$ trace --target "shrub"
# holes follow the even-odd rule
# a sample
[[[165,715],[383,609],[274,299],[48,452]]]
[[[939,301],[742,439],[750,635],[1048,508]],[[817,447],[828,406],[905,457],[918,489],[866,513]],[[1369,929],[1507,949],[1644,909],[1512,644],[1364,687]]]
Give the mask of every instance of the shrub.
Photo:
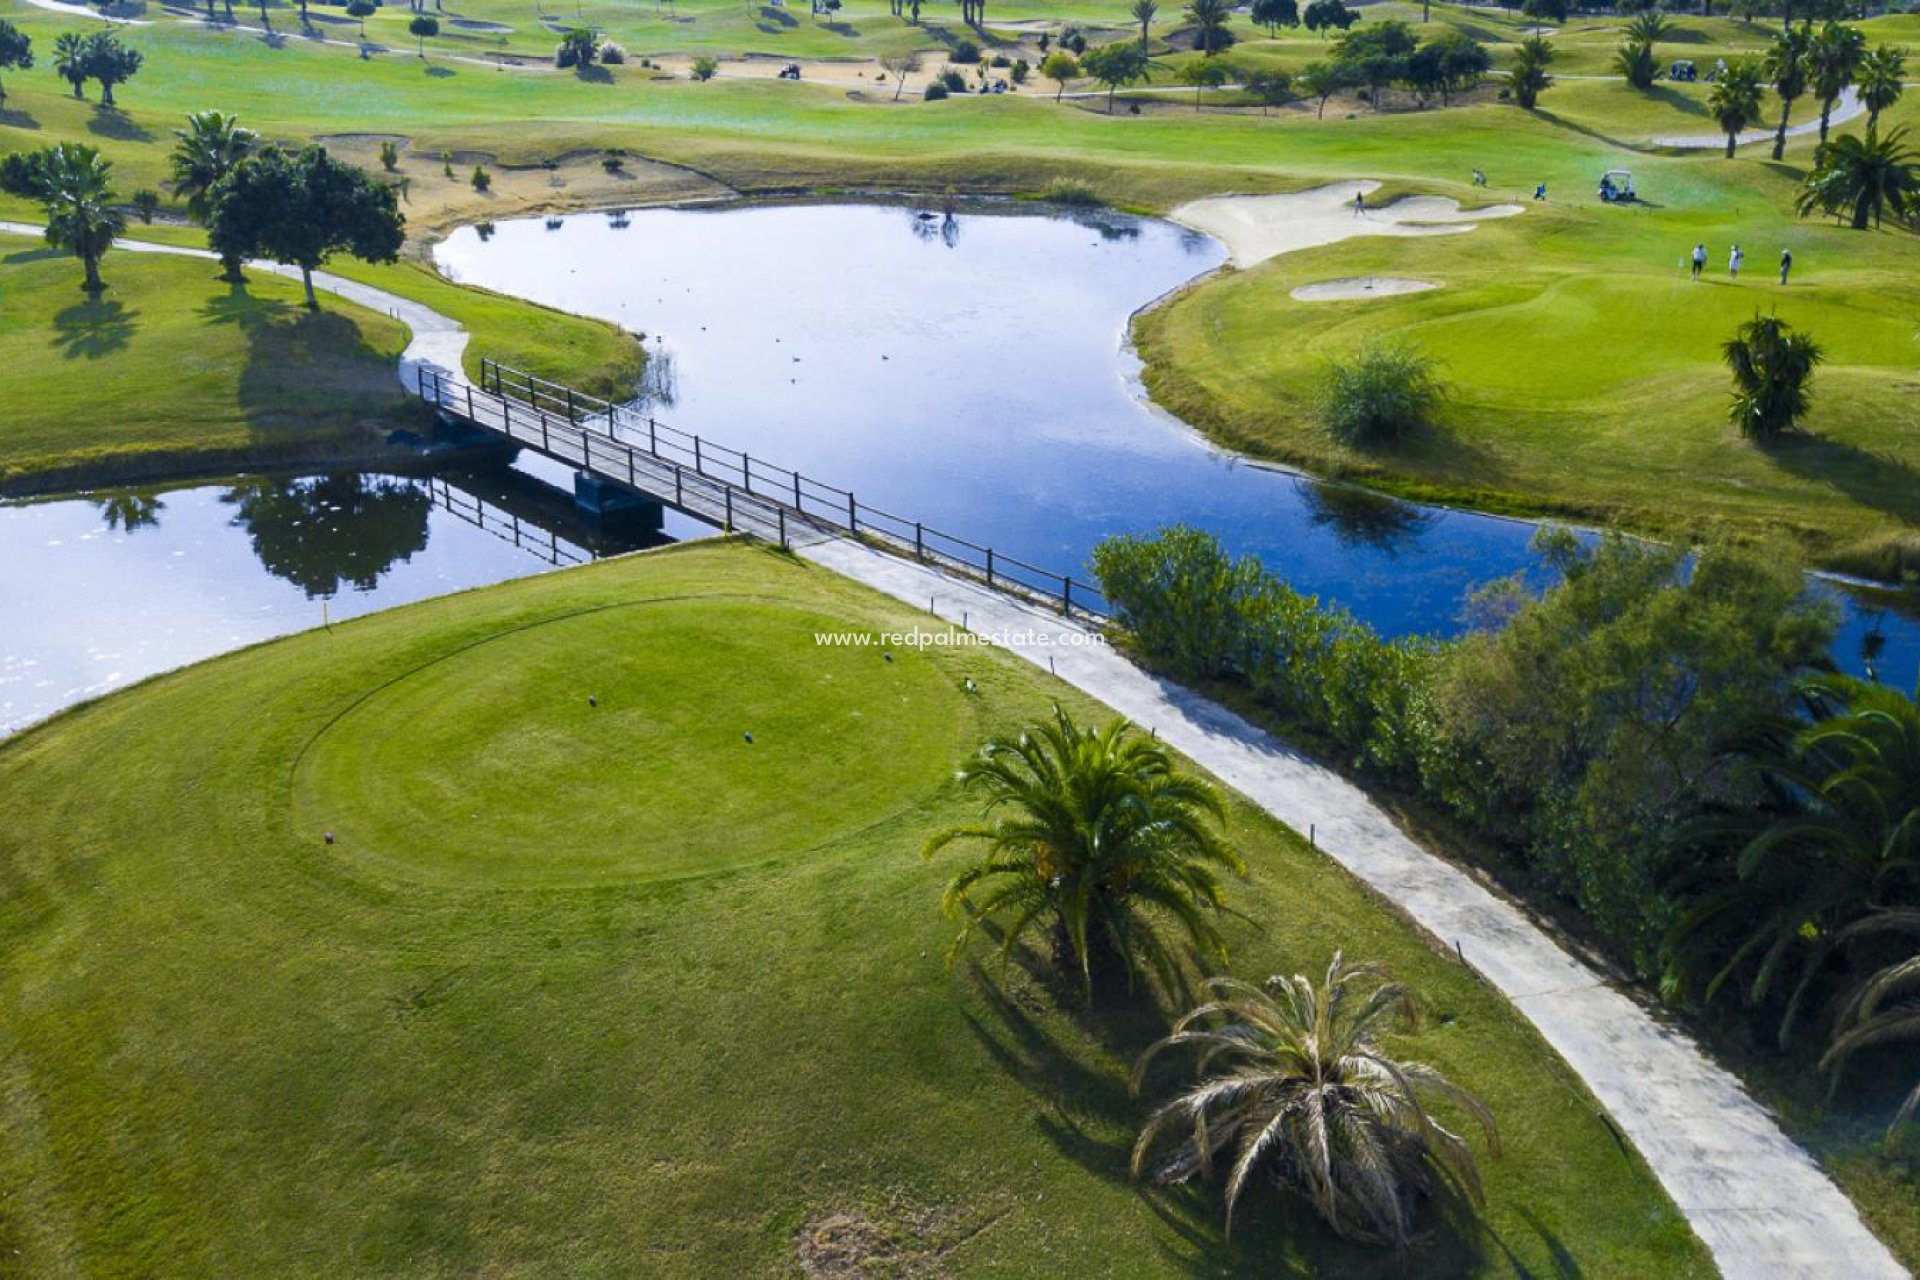
[[[1013,62],[1011,69],[1011,79],[1017,85],[1025,83],[1029,77],[1032,69],[1030,63],[1024,57]]]
[[[980,61],[981,51],[978,45],[970,39],[962,38],[955,43],[949,55],[949,62],[956,64],[973,64]]]
[[[964,74],[950,67],[943,70],[938,77],[938,81],[949,93],[964,93],[968,90]]]
[[[1081,179],[1066,177],[1053,177],[1040,190],[1040,198],[1051,203],[1080,207],[1101,207],[1105,202],[1092,185]]]
[[[151,189],[143,188],[134,192],[129,199],[132,208],[143,224],[151,224],[159,208],[160,200],[158,193]]]
[[[997,54],[992,57],[990,64],[992,67],[1002,69],[1008,68],[1012,65],[1012,61],[1006,54]]]
[[[1317,397],[1316,413],[1321,425],[1340,443],[1360,447],[1390,444],[1430,424],[1445,394],[1445,386],[1436,375],[1434,361],[1411,346],[1383,340],[1371,340],[1349,358],[1330,364]]]
[[[391,140],[380,143],[379,156],[383,169],[390,172],[397,170],[400,151],[398,144]]]
[[[602,161],[603,169],[609,174],[621,171],[625,161],[625,151],[618,149],[609,149],[603,154]]]
[[[926,86],[923,95],[923,100],[928,102],[946,99],[949,95],[949,91],[945,84],[937,80]]]
[[[611,41],[606,41],[601,46],[599,52],[599,59],[603,65],[624,65],[627,61],[628,55],[623,46]]]
[[[718,63],[714,58],[707,56],[702,56],[694,59],[690,69],[691,76],[695,81],[702,82],[710,80],[717,73]]]
[[[471,175],[471,185],[475,191],[484,193],[490,190],[491,182],[491,176],[483,165],[476,165]]]
[[[441,156],[443,167],[443,175],[450,179],[454,177],[454,173],[452,165],[452,153],[449,151],[442,151]]]

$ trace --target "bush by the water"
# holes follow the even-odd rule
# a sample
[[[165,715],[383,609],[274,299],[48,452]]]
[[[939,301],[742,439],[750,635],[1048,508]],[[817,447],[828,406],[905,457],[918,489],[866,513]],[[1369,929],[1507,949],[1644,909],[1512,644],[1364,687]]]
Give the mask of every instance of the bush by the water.
[[[1106,203],[1091,184],[1081,179],[1065,177],[1053,177],[1040,190],[1040,198],[1051,203],[1080,207],[1097,207]]]
[[[949,95],[949,91],[944,84],[936,80],[926,86],[923,95],[923,101],[934,101],[946,99]]]
[[[1447,389],[1436,373],[1435,361],[1411,346],[1384,340],[1370,341],[1353,354],[1329,365],[1314,404],[1319,423],[1339,442],[1360,448],[1389,444],[1431,424]]]

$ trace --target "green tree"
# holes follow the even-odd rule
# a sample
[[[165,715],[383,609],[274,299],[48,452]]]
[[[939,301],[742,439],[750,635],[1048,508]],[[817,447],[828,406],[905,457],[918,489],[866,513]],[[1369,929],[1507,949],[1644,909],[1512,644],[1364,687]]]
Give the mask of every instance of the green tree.
[[[1726,136],[1725,158],[1733,158],[1742,132],[1760,118],[1762,97],[1762,79],[1759,65],[1751,58],[1740,58],[1733,62],[1714,84],[1708,98],[1708,109]]]
[[[418,14],[410,20],[408,31],[417,37],[417,52],[419,57],[424,59],[424,45],[425,39],[437,36],[441,30],[437,18],[426,14]]]
[[[174,193],[185,200],[189,215],[204,226],[210,221],[212,210],[210,198],[218,183],[258,147],[258,134],[239,125],[236,115],[208,109],[188,115],[186,128],[175,131],[176,142],[169,159]],[[242,279],[242,260],[236,255],[222,255],[223,275],[229,282]]]
[[[1551,43],[1545,37],[1535,36],[1522,41],[1516,48],[1509,65],[1509,85],[1515,101],[1522,109],[1533,110],[1541,93],[1551,86],[1552,78],[1547,70],[1555,56]]]
[[[1272,106],[1284,104],[1293,98],[1293,79],[1282,69],[1247,71],[1243,76],[1243,82],[1247,91],[1261,103],[1263,116],[1267,114]]]
[[[1550,22],[1557,25],[1565,22],[1569,14],[1569,0],[1523,0],[1522,13],[1537,23]]]
[[[1130,17],[1140,26],[1140,43],[1143,51],[1148,48],[1150,36],[1150,26],[1158,12],[1157,0],[1135,0],[1129,11]]]
[[[1794,331],[1787,322],[1774,316],[1756,317],[1737,328],[1735,336],[1723,344],[1723,357],[1732,372],[1735,386],[1729,413],[1730,420],[1749,438],[1769,440],[1793,428],[1808,410],[1812,373],[1824,356],[1811,336]]]
[[[1627,41],[1642,43],[1652,46],[1671,38],[1675,28],[1660,11],[1650,8],[1634,14],[1623,30]]]
[[[1250,10],[1250,17],[1255,24],[1265,27],[1270,36],[1276,34],[1278,28],[1283,26],[1291,28],[1300,25],[1299,0],[1253,0]]]
[[[379,6],[372,0],[350,0],[345,9],[348,16],[357,19],[359,23],[359,33],[362,40],[366,38],[365,23],[366,18],[378,12]]]
[[[77,33],[68,32],[56,37],[52,67],[57,76],[69,84],[76,99],[85,99],[84,87],[90,76],[88,38]]]
[[[106,288],[99,272],[99,263],[125,228],[125,217],[111,205],[114,194],[110,178],[111,164],[93,147],[64,141],[40,153],[36,169],[39,199],[43,205],[47,224],[44,235],[50,246],[71,253],[82,260],[85,274],[83,289],[96,296]]]
[[[1806,28],[1788,27],[1774,34],[1762,64],[1763,71],[1781,102],[1782,108],[1771,157],[1777,161],[1783,158],[1792,105],[1807,90],[1807,74],[1812,37]]]
[[[1189,0],[1184,14],[1194,28],[1193,47],[1209,57],[1228,48],[1234,43],[1234,35],[1228,28],[1233,10],[1232,0]]]
[[[1386,340],[1370,340],[1351,356],[1329,364],[1315,400],[1314,413],[1320,425],[1340,444],[1363,448],[1387,445],[1430,425],[1446,393],[1445,385],[1437,375],[1433,360],[1410,346]]]
[[[918,54],[907,53],[883,56],[881,62],[883,70],[897,81],[893,100],[898,101],[904,89],[904,85],[908,76],[920,70],[921,64]]]
[[[1328,62],[1315,60],[1303,67],[1296,82],[1301,91],[1317,100],[1316,119],[1323,119],[1326,105],[1332,96],[1358,86],[1358,77],[1353,68],[1339,61]]]
[[[1920,1040],[1920,957],[1909,943],[1904,953],[1862,977],[1842,996],[1834,1022],[1833,1033],[1818,1066],[1833,1073],[1836,1090],[1843,1065],[1862,1052],[1891,1044]],[[1920,933],[1920,910],[1908,909],[1881,909],[1840,931],[1837,939],[1845,946],[1890,933],[1909,935]],[[1920,1085],[1916,1085],[1907,1095],[1889,1125],[1886,1137],[1891,1148],[1920,1106]]]
[[[134,192],[130,198],[129,204],[143,224],[151,225],[161,206],[159,193],[149,188],[142,188]]]
[[[1862,58],[1858,76],[1858,91],[1861,103],[1868,109],[1868,131],[1875,131],[1881,113],[1899,100],[1904,90],[1904,51],[1883,45]],[[5,64],[0,54],[0,66]]]
[[[985,820],[941,832],[924,849],[928,857],[955,842],[981,842],[986,854],[951,879],[942,898],[945,912],[965,922],[955,948],[989,921],[999,922],[1004,956],[1037,927],[1051,930],[1055,963],[1078,981],[1084,999],[1123,976],[1130,990],[1143,971],[1177,987],[1180,967],[1159,922],[1170,919],[1202,958],[1223,961],[1226,948],[1211,919],[1223,902],[1221,874],[1245,875],[1244,862],[1219,834],[1227,809],[1208,782],[1179,768],[1164,745],[1117,718],[1098,731],[1080,727],[1057,705],[1053,717],[1009,738],[992,739],[960,770],[961,785],[986,797]]]
[[[600,40],[598,34],[589,28],[580,27],[568,30],[562,37],[557,47],[555,59],[556,65],[561,68],[575,68],[583,72],[593,64],[597,56]]]
[[[1902,125],[1883,137],[1873,128],[1865,136],[1843,135],[1820,147],[1799,198],[1798,207],[1802,217],[1816,211],[1850,219],[1854,230],[1865,230],[1870,222],[1877,227],[1886,211],[1898,219],[1908,219],[1920,213],[1920,156],[1904,144],[1908,130]]]
[[[1865,38],[1860,29],[1829,20],[1812,39],[1809,50],[1808,78],[1813,94],[1821,103],[1819,139],[1822,144],[1828,140],[1831,113],[1840,96],[1853,81],[1866,54]]]
[[[1152,1169],[1155,1181],[1174,1184],[1224,1171],[1227,1235],[1247,1186],[1270,1180],[1302,1196],[1337,1235],[1405,1249],[1414,1238],[1416,1205],[1450,1187],[1459,1187],[1477,1204],[1484,1203],[1475,1158],[1465,1138],[1444,1126],[1431,1108],[1442,1101],[1472,1116],[1496,1154],[1499,1136],[1491,1114],[1482,1103],[1427,1064],[1394,1058],[1384,1040],[1414,1025],[1413,996],[1371,965],[1347,965],[1337,952],[1323,980],[1274,977],[1263,988],[1226,977],[1208,980],[1209,999],[1177,1021],[1170,1035],[1148,1048],[1136,1065],[1132,1085],[1137,1094],[1155,1057],[1170,1048],[1199,1050],[1198,1083],[1155,1111],[1137,1140],[1131,1161],[1135,1178]],[[1182,1141],[1156,1162],[1155,1153],[1166,1134],[1178,1131]]]
[[[1131,40],[1103,46],[1087,54],[1082,63],[1082,70],[1109,90],[1108,110],[1112,114],[1117,88],[1150,78],[1148,56]]]
[[[1615,52],[1614,65],[1630,87],[1642,90],[1650,89],[1658,75],[1658,62],[1652,45],[1640,41],[1628,40]]]
[[[145,57],[140,51],[123,45],[113,31],[101,31],[89,36],[85,42],[84,63],[87,74],[100,82],[102,89],[102,106],[108,109],[116,108],[114,87],[131,79],[142,67]]]
[[[1346,31],[1359,21],[1358,13],[1344,4],[1342,0],[1311,0],[1303,12],[1303,23],[1310,32],[1323,32],[1333,30]]]
[[[1417,46],[1417,40],[1407,23],[1389,19],[1344,32],[1336,39],[1335,60],[1352,68],[1357,79],[1367,87],[1369,99],[1375,110],[1379,110],[1382,90],[1391,83],[1408,77],[1410,55]]]
[[[0,73],[15,69],[28,71],[34,64],[31,38],[10,22],[0,19]],[[3,106],[6,98],[4,85],[0,83],[0,106]]]
[[[700,82],[710,81],[718,71],[718,62],[714,57],[702,55],[693,59],[690,68],[690,74],[693,80]]]
[[[1066,84],[1081,74],[1080,64],[1072,54],[1063,49],[1056,49],[1044,58],[1039,69],[1042,76],[1055,82],[1057,86],[1056,101],[1061,100]]]
[[[1228,82],[1236,73],[1235,69],[1222,58],[1204,57],[1184,63],[1178,70],[1177,75],[1182,82],[1193,86],[1195,91],[1194,104],[1196,113],[1200,111],[1202,90],[1211,88],[1216,89]]]
[[[337,251],[369,262],[394,262],[404,239],[404,218],[398,210],[396,192],[354,167],[334,160],[319,146],[309,146],[294,155],[270,144],[244,159],[211,191],[210,245],[224,257],[263,257],[300,267],[308,308],[318,309],[311,273]]]

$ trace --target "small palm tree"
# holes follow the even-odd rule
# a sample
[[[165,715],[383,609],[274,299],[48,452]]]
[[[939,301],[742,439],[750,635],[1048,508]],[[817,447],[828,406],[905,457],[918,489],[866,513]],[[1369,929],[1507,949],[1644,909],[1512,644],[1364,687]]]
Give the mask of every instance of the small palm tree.
[[[1416,1198],[1453,1184],[1478,1205],[1483,1199],[1474,1157],[1465,1139],[1438,1122],[1429,1106],[1438,1100],[1458,1105],[1479,1124],[1491,1150],[1499,1150],[1495,1123],[1484,1105],[1428,1065],[1393,1059],[1382,1048],[1382,1037],[1412,1021],[1412,996],[1370,965],[1347,966],[1337,952],[1323,980],[1270,978],[1265,989],[1224,977],[1207,982],[1213,998],[1180,1019],[1170,1035],[1149,1048],[1137,1063],[1132,1084],[1137,1093],[1153,1059],[1166,1048],[1193,1046],[1200,1050],[1198,1084],[1152,1113],[1134,1148],[1133,1176],[1146,1172],[1162,1135],[1178,1127],[1188,1140],[1153,1167],[1156,1181],[1177,1184],[1225,1165],[1227,1233],[1248,1182],[1260,1176],[1302,1195],[1339,1236],[1404,1248],[1413,1236]]]
[[[1828,139],[1831,113],[1839,97],[1853,81],[1866,54],[1865,37],[1859,29],[1830,20],[1810,42],[1808,77],[1813,92],[1821,104],[1819,139],[1823,145]]]
[[[1881,113],[1899,100],[1904,90],[1904,54],[1902,50],[1887,46],[1882,46],[1863,57],[1858,74],[1858,91],[1860,100],[1868,110],[1868,131],[1875,131]]]
[[[1920,993],[1920,954],[1907,954],[1868,974],[1841,998],[1830,1041],[1818,1065],[1837,1074],[1854,1055],[1877,1046],[1920,1039],[1920,1002],[1913,998]],[[1920,935],[1920,912],[1912,909],[1881,909],[1839,932],[1840,942],[1856,942],[1874,935],[1895,932]],[[1901,1131],[1920,1108],[1920,1085],[1916,1085],[1908,1094],[1887,1128],[1888,1145],[1897,1144]]]
[[[1184,16],[1195,26],[1194,48],[1210,56],[1233,45],[1233,37],[1227,29],[1233,10],[1232,0],[1189,0]]]
[[[1844,135],[1818,148],[1814,167],[1806,179],[1797,205],[1802,217],[1817,211],[1849,218],[1852,229],[1866,230],[1870,222],[1877,227],[1887,211],[1902,220],[1920,212],[1920,155],[1905,145],[1907,130],[1902,125],[1882,137],[1871,127],[1864,136]]]
[[[176,143],[169,159],[175,193],[185,199],[188,214],[204,226],[211,217],[211,194],[216,184],[257,148],[258,134],[240,126],[235,115],[211,109],[188,114],[186,128],[175,131]],[[222,256],[225,277],[229,280],[241,279],[241,261],[236,255]]]
[[[1805,28],[1789,27],[1775,34],[1763,60],[1763,71],[1781,101],[1782,107],[1772,155],[1778,161],[1783,157],[1792,104],[1806,92],[1811,36]]]
[[[1552,84],[1552,78],[1547,71],[1555,56],[1551,43],[1544,37],[1535,36],[1522,41],[1514,51],[1509,72],[1509,85],[1515,101],[1522,109],[1531,110],[1535,108],[1540,94]]]
[[[1733,159],[1741,133],[1758,119],[1761,111],[1762,78],[1759,66],[1752,58],[1742,58],[1731,64],[1714,85],[1708,100],[1708,108],[1727,137],[1725,156]]]
[[[1673,24],[1657,9],[1647,9],[1633,16],[1624,29],[1625,38],[1630,42],[1641,43],[1651,46],[1670,38],[1674,30]]]
[[[1653,47],[1650,43],[1630,39],[1616,51],[1614,65],[1631,87],[1644,90],[1652,86],[1658,74],[1658,64]]]
[[[39,172],[47,222],[45,238],[53,247],[71,252],[82,260],[85,272],[84,290],[98,295],[105,287],[99,273],[99,262],[125,228],[125,217],[110,205],[114,195],[110,179],[111,164],[95,149],[81,144],[62,142],[45,152]]]
[[[1131,18],[1139,24],[1141,46],[1144,51],[1148,47],[1151,24],[1158,12],[1156,0],[1135,0],[1129,11]]]
[[[1130,989],[1140,970],[1149,969],[1169,987],[1178,986],[1178,965],[1156,922],[1167,918],[1180,926],[1194,949],[1212,960],[1225,960],[1225,947],[1209,916],[1222,905],[1221,871],[1244,876],[1245,864],[1219,834],[1226,807],[1206,781],[1177,768],[1169,752],[1156,740],[1141,738],[1123,718],[1097,731],[1081,728],[1057,705],[1052,720],[988,742],[958,775],[965,788],[986,793],[988,821],[949,829],[927,843],[925,857],[956,841],[979,841],[987,847],[983,858],[952,878],[942,899],[945,911],[966,921],[954,950],[989,919],[1001,921],[1005,956],[1035,927],[1051,927],[1056,964],[1077,976],[1086,999],[1115,966],[1124,971]]]
[[[1810,336],[1793,331],[1787,323],[1774,316],[1756,317],[1738,328],[1735,336],[1723,345],[1723,356],[1734,376],[1735,388],[1728,417],[1750,438],[1766,440],[1790,430],[1805,414],[1810,400],[1809,385],[1815,367],[1822,361],[1823,353]]]
[[[74,98],[84,98],[84,85],[91,76],[90,61],[91,52],[87,37],[68,31],[56,37],[52,67],[57,76],[70,84]]]

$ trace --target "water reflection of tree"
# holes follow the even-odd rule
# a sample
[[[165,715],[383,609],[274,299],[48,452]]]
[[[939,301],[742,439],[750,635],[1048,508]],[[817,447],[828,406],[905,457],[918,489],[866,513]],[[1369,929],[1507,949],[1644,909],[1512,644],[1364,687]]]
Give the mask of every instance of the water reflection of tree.
[[[960,222],[955,213],[950,210],[942,214],[925,211],[908,210],[909,225],[914,235],[921,240],[931,242],[937,240],[949,248],[956,248],[960,234]]]
[[[221,500],[238,508],[233,524],[247,528],[255,554],[268,571],[299,586],[309,598],[333,597],[345,582],[360,591],[371,591],[388,568],[427,547],[430,493],[408,480],[351,473],[297,478],[249,477],[230,489]]]
[[[128,490],[105,495],[94,499],[108,528],[130,533],[138,529],[157,526],[160,514],[165,508],[165,503],[153,492]]]
[[[662,343],[657,343],[648,355],[637,392],[630,404],[643,412],[651,412],[657,408],[673,408],[677,400],[677,366],[674,353]]]
[[[1433,520],[1432,513],[1393,498],[1356,487],[1315,481],[1301,482],[1310,520],[1315,526],[1328,529],[1343,545],[1368,548],[1395,557],[1415,544]]]

